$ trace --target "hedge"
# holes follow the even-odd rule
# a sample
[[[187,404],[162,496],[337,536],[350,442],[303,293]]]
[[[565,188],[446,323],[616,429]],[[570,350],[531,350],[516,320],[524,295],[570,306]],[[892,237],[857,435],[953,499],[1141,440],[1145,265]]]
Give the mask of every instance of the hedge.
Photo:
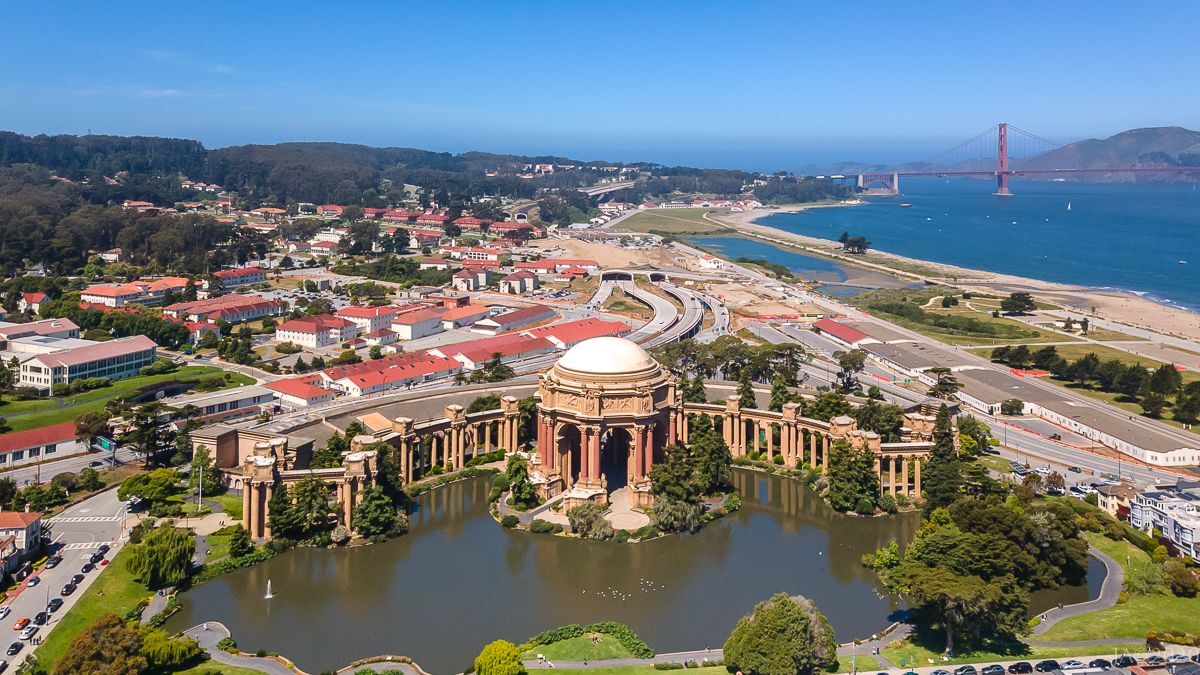
[[[563,528],[561,524],[551,522],[535,518],[531,523],[529,527],[530,532],[538,534],[557,534],[562,532]]]

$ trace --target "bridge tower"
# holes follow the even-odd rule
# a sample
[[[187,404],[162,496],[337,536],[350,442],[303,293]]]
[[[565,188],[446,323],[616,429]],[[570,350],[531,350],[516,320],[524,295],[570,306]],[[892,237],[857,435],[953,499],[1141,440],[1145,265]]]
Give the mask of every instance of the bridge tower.
[[[1009,168],[1007,123],[999,123],[997,127],[998,133],[998,141],[996,171],[997,189],[994,194],[998,196],[1012,196],[1009,186]]]

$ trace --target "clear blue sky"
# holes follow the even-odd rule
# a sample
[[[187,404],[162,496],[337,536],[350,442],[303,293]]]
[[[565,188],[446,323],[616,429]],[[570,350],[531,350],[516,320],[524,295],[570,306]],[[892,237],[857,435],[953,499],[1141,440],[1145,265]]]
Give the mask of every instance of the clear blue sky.
[[[893,161],[923,159],[1002,120],[1060,141],[1107,135],[1132,127],[1170,125],[1200,128],[1200,87],[1196,87],[1195,27],[1200,26],[1200,3],[1143,6],[1126,2],[702,2],[560,0],[555,2],[210,2],[6,2],[4,39],[0,41],[0,127],[24,133],[100,133],[164,135],[199,139],[209,147],[290,140],[329,140],[452,151],[479,150],[770,169],[837,160]]]

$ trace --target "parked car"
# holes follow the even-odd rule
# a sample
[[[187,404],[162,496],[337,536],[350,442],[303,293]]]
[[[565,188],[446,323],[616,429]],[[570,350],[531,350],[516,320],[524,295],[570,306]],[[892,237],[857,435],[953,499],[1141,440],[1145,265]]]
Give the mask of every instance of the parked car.
[[[36,614],[33,620],[33,623],[39,626],[44,625],[48,622],[49,616],[47,612],[43,611]]]
[[[46,567],[48,569],[52,569],[56,567],[61,563],[62,559],[61,557],[56,555],[51,557],[47,560]]]
[[[1075,473],[1082,473],[1082,471],[1081,467],[1077,466],[1070,466],[1069,468],[1068,466],[1068,471]]]
[[[19,634],[20,640],[28,640],[34,636],[39,630],[39,627],[36,625],[29,625]]]
[[[953,671],[954,675],[977,675],[977,670],[974,666],[970,665],[964,665],[957,668]]]
[[[1005,670],[1003,666],[997,664],[993,664],[984,667],[980,670],[981,675],[1004,675]]]
[[[4,619],[10,614],[11,610],[9,606],[5,605],[0,607],[0,620]]]
[[[1061,666],[1062,669],[1076,669],[1085,668],[1084,664],[1080,661],[1075,659],[1071,659],[1062,663]]]
[[[1043,673],[1061,669],[1060,664],[1055,660],[1050,659],[1048,660],[1040,661],[1034,667],[1037,672],[1043,672]]]
[[[107,544],[101,544],[98,549],[98,550],[101,555],[106,554],[110,550],[110,546]]]
[[[1024,661],[1019,661],[1010,665],[1007,670],[1011,675],[1026,675],[1034,671],[1031,663]]]
[[[30,619],[27,617],[21,617],[15,622],[13,626],[13,630],[18,631],[23,629],[30,623]]]
[[[85,563],[81,569],[81,572],[85,574],[90,572],[95,569],[95,565],[91,562]]]
[[[7,660],[3,659],[0,659],[0,673],[2,673],[6,671],[9,664]]]
[[[71,595],[77,588],[76,584],[72,583],[68,583],[64,585],[60,592],[60,595],[65,597]]]
[[[1101,658],[1097,658],[1090,661],[1088,665],[1092,668],[1108,669],[1112,667],[1112,663],[1105,659]]]
[[[1143,661],[1147,665],[1157,666],[1164,665],[1167,661],[1161,656],[1153,655],[1147,658]]]
[[[55,612],[62,607],[64,601],[60,598],[53,598],[48,602],[47,608],[51,613]]]
[[[83,574],[76,574],[71,577],[71,583],[78,585],[80,583],[86,578]]]
[[[1137,664],[1137,660],[1133,657],[1128,655],[1123,655],[1114,659],[1112,663],[1114,667],[1121,668],[1128,668]]]
[[[104,553],[100,552],[96,552],[89,559],[90,564],[95,564],[104,558]]]
[[[929,675],[953,675],[949,671],[942,669],[938,669],[933,671]]]
[[[36,576],[31,576],[27,579],[26,583],[27,587],[31,587],[35,586],[40,583],[40,577],[35,575]]]
[[[23,645],[19,642],[13,642],[7,647],[6,653],[9,657],[17,654],[21,649]]]
[[[1200,663],[1200,652],[1197,652],[1190,657],[1190,660],[1196,663]]]
[[[1167,657],[1166,662],[1172,664],[1178,664],[1187,663],[1189,660],[1188,655],[1180,653],[1176,653]]]

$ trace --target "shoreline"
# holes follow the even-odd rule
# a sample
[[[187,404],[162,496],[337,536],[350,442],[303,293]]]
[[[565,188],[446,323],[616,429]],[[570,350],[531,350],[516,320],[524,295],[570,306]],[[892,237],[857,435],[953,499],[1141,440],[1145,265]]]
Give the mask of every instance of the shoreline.
[[[1181,305],[1158,302],[1148,294],[1118,289],[1059,283],[913,258],[873,249],[862,256],[841,253],[836,241],[793,233],[758,222],[767,216],[777,213],[801,213],[811,208],[856,207],[859,203],[788,205],[764,214],[762,210],[713,216],[709,220],[754,239],[796,248],[802,252],[848,265],[928,284],[954,286],[966,290],[1004,294],[1016,291],[1028,291],[1038,299],[1058,306],[1081,317],[1095,317],[1133,328],[1191,341],[1200,341],[1200,314]]]

